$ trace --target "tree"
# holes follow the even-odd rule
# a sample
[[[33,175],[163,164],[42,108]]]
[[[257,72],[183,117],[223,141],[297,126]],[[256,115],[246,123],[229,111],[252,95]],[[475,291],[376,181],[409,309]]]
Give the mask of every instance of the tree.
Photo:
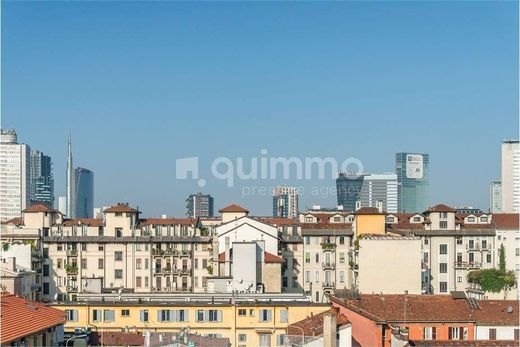
[[[501,244],[499,251],[499,270],[504,273],[506,272],[506,261],[505,248],[503,244]]]

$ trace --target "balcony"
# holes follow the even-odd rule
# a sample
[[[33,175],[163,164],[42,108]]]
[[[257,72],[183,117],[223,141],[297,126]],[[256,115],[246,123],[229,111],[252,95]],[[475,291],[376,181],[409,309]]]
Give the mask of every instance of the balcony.
[[[76,274],[78,273],[78,269],[77,266],[71,265],[67,265],[66,268],[66,273],[69,274]]]
[[[323,262],[322,265],[323,269],[334,269],[335,267],[335,262]]]
[[[152,255],[155,256],[163,256],[167,257],[172,256],[176,256],[178,253],[179,252],[175,249],[164,249],[166,250],[160,249],[155,248],[153,249],[152,250]]]
[[[323,288],[333,288],[335,287],[335,283],[333,282],[323,282],[322,285]]]
[[[323,251],[334,252],[335,248],[336,248],[336,244],[332,243],[321,243],[322,249]]]
[[[66,291],[67,289],[67,292],[71,293],[76,292],[78,291],[78,287],[76,286],[67,286]]]
[[[69,256],[77,256],[77,250],[75,249],[69,249],[66,251],[66,255]]]
[[[191,251],[189,250],[183,250],[180,252],[180,256],[183,257],[187,257],[191,256]]]
[[[454,267],[457,269],[477,269],[482,268],[482,263],[480,262],[469,262],[459,261],[454,263]]]

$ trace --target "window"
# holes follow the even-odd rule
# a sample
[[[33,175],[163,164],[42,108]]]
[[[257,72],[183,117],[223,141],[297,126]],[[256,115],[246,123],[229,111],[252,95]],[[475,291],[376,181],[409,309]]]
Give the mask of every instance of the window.
[[[162,309],[157,311],[157,321],[162,322],[171,322],[171,310],[166,309]]]
[[[86,258],[82,258],[81,261],[81,265],[82,269],[87,269],[87,260]]]
[[[469,247],[470,249],[474,249],[474,240],[469,240]]]
[[[494,328],[490,328],[489,331],[489,340],[496,340],[496,329]]]
[[[115,234],[116,238],[121,238],[122,236],[122,228],[115,228]]]
[[[423,340],[436,340],[436,327],[424,327],[423,330]]]
[[[102,312],[103,311],[94,309],[92,314],[93,318],[93,321],[96,322],[100,322],[102,319]]]
[[[43,285],[43,294],[48,295],[49,295],[50,289],[49,284],[48,282],[44,282]]]
[[[283,323],[287,323],[288,321],[288,310],[286,309],[284,309],[280,311],[280,322]]]
[[[282,276],[282,287],[283,287],[287,288],[288,286],[288,278],[284,276],[283,278]]]
[[[514,340],[520,340],[520,329],[514,329]]]
[[[448,254],[447,253],[447,244],[440,244],[439,247],[439,254],[444,255]]]
[[[98,245],[98,251],[103,251],[104,249],[104,245],[100,245],[102,244]]]
[[[492,256],[489,252],[486,256],[486,261],[487,263],[491,263],[492,261]]]
[[[271,334],[259,334],[259,347],[271,347]]]
[[[305,274],[305,282],[309,283],[310,281],[310,271],[306,271]]]
[[[277,346],[286,346],[287,336],[288,335],[282,334],[278,334],[277,337]]]
[[[102,236],[104,235],[104,231],[103,226],[99,226],[98,229],[98,236]]]
[[[413,217],[413,222],[417,223],[420,222],[421,222],[421,218],[420,216],[417,216]]]
[[[313,217],[308,216],[310,217],[305,217],[305,221],[308,222],[313,222]]]
[[[481,241],[482,245],[482,249],[487,249],[487,240],[483,240]]]
[[[341,217],[337,216],[333,218],[333,221],[336,222],[341,222]]]
[[[115,311],[113,310],[103,310],[104,322],[114,322],[115,320]]]
[[[247,334],[238,334],[238,341],[241,342],[246,342],[247,340]]]
[[[393,223],[395,219],[395,218],[390,216],[388,217],[387,218],[387,223]]]
[[[441,212],[440,214],[440,218],[443,219],[447,219],[448,217],[448,213],[446,212]]]
[[[62,259],[57,259],[57,268],[60,269],[62,268]]]
[[[440,292],[442,293],[446,293],[447,291],[447,282],[441,282],[439,283],[440,287]]]
[[[122,261],[123,259],[123,252],[119,251],[116,251],[114,255],[116,261]]]
[[[254,309],[250,309],[249,311],[249,315],[250,317],[254,317],[255,313]]]
[[[318,263],[319,263],[319,253],[316,253],[315,256],[315,262]]]
[[[148,322],[149,320],[149,314],[148,310],[140,310],[140,321],[143,322]]]
[[[82,251],[86,251],[87,250],[87,246],[86,243],[81,243],[81,249]]]
[[[272,311],[269,309],[263,309],[259,310],[259,322],[270,322],[271,320],[272,315]]]
[[[49,276],[49,265],[45,264],[44,266],[43,264],[43,276]]]
[[[306,252],[305,255],[305,261],[306,263],[310,263],[310,252]]]
[[[345,279],[345,276],[344,271],[340,271],[339,274],[339,279],[340,283],[344,283]]]
[[[467,220],[469,222],[475,222],[475,217],[468,217]]]
[[[344,245],[345,244],[345,240],[344,236],[340,236],[339,239],[339,243],[340,245]]]
[[[122,279],[123,277],[123,270],[121,269],[115,269],[115,276],[114,274],[115,279]]]
[[[488,221],[488,217],[484,217],[484,216],[480,218],[481,222],[487,222]]]
[[[197,310],[196,315],[196,321],[199,322],[221,322],[222,320],[222,311],[220,310],[213,309],[210,309],[206,310]]]
[[[340,263],[344,263],[345,261],[345,254],[344,252],[340,252],[339,255],[339,261]]]
[[[182,309],[178,309],[180,310],[173,310],[173,314],[172,318],[174,322],[188,322],[188,310]]]
[[[63,249],[63,248],[62,244],[58,244],[57,247],[57,251],[62,251]]]
[[[141,269],[142,267],[142,260],[141,258],[137,258],[136,261],[136,269]]]
[[[462,245],[463,242],[462,237],[458,236],[456,238],[456,244],[458,245]]]
[[[238,311],[238,315],[241,316],[247,316],[247,310],[245,309],[239,309]]]
[[[66,318],[67,321],[74,322],[78,321],[78,310],[73,309],[71,310],[65,310]]]
[[[136,278],[136,288],[141,288],[142,282],[141,283],[142,278],[139,276],[137,277]]]
[[[447,221],[440,221],[440,224],[439,225],[441,229],[445,229],[449,226],[448,225]]]
[[[103,258],[98,258],[98,269],[103,269],[104,267],[104,262]]]
[[[125,317],[129,317],[130,315],[130,310],[128,309],[122,309],[121,312],[121,316]]]
[[[516,248],[515,250],[515,254],[516,256],[520,256],[520,248]]]
[[[320,280],[320,271],[318,270],[316,270],[315,275],[315,281],[318,283]]]
[[[457,283],[462,283],[462,276],[458,276],[457,279]]]
[[[440,265],[439,269],[440,273],[447,273],[447,263],[442,263],[438,264]]]
[[[426,238],[424,240],[424,245],[428,245],[429,244],[429,240],[430,239]]]

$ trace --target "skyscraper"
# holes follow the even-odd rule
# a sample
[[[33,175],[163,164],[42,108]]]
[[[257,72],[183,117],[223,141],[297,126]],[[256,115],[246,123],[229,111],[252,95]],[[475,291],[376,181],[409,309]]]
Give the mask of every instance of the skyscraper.
[[[6,131],[0,131],[0,159],[1,163],[0,168],[0,220],[2,221],[21,216],[21,211],[30,205],[30,194],[31,190],[30,171],[30,147],[25,144],[19,144],[17,141],[17,135],[15,129],[11,129]]]
[[[273,217],[294,218],[298,218],[298,189],[295,187],[284,187],[280,186],[275,189],[273,196]]]
[[[383,210],[393,213],[397,212],[397,175],[393,173],[372,174],[368,173],[357,175],[350,175],[347,173],[340,173],[336,181],[337,189],[337,195],[338,205],[342,205],[345,210],[352,211],[356,210],[356,203],[359,203],[359,207],[377,207],[377,202],[382,202],[383,206]]]
[[[401,152],[396,154],[396,171],[398,183],[398,212],[423,212],[429,207],[430,201],[429,163],[429,154],[421,153],[409,153]]]
[[[203,194],[200,192],[196,194],[191,194],[186,200],[186,206],[187,210],[186,215],[191,218],[206,217],[214,217],[214,201],[212,196],[208,194]]]
[[[68,218],[75,218],[75,203],[74,205],[75,199],[74,200],[75,185],[74,181],[75,179],[75,174],[73,166],[72,148],[71,139],[71,135],[69,131],[68,148],[67,162],[66,179],[66,213]]]
[[[30,198],[31,204],[42,203],[52,208],[54,204],[54,181],[53,177],[51,157],[43,154],[43,153],[37,150],[32,150],[30,159],[31,171],[31,194]]]
[[[74,170],[75,174],[74,178],[75,186],[75,194],[74,198],[75,214],[74,213],[75,218],[93,218],[94,200],[94,174],[91,170],[84,168],[79,167]]]
[[[502,142],[501,151],[501,173],[502,195],[502,212],[506,213],[519,212],[520,210],[520,155],[519,140],[507,140]]]
[[[497,180],[491,182],[490,187],[490,212],[495,213],[501,213],[502,211],[502,192],[501,181]]]

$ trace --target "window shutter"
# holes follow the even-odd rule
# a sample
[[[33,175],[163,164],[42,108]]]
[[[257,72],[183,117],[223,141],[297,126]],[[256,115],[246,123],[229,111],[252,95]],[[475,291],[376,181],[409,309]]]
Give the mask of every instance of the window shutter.
[[[217,321],[220,322],[222,321],[222,312],[221,310],[217,310]]]
[[[451,340],[452,340],[452,329],[450,326],[448,329],[449,334],[448,339]]]
[[[271,310],[267,310],[267,321],[269,321],[269,323],[272,319],[272,312]]]
[[[78,310],[72,310],[72,319],[74,322],[78,321]]]
[[[423,328],[423,340],[426,340],[426,329],[428,328],[424,327]]]
[[[280,321],[283,323],[287,323],[288,321],[288,311],[286,310],[282,310],[280,313]]]
[[[203,321],[205,322],[209,321],[209,310],[204,310],[204,316]]]
[[[157,320],[158,322],[162,322],[162,318],[161,316],[162,310],[158,310],[157,313]]]
[[[144,322],[144,310],[140,310],[140,321],[143,322]]]
[[[436,340],[436,327],[432,327],[432,340]]]
[[[464,336],[464,329],[465,328],[461,327],[459,329],[459,340],[463,340]]]

